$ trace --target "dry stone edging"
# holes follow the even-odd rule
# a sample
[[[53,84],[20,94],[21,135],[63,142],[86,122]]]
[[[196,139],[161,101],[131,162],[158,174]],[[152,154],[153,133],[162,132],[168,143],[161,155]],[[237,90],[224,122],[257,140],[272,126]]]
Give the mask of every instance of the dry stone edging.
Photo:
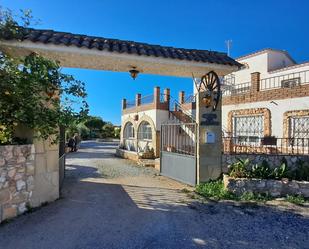
[[[264,179],[246,178],[234,178],[224,174],[223,179],[225,189],[239,196],[246,192],[250,192],[258,194],[265,194],[269,195],[273,197],[284,197],[288,195],[300,195],[306,198],[309,198],[309,182],[305,181],[301,181],[289,180],[286,179],[282,180]]]

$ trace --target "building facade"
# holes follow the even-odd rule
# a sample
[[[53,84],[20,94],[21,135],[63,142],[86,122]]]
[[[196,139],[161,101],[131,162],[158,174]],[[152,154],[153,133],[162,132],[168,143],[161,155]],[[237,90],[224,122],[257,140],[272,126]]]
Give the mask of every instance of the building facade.
[[[257,146],[265,144],[273,145],[276,142],[280,147],[287,143],[296,145],[297,149],[308,148],[309,132],[309,63],[297,64],[287,52],[278,50],[266,49],[249,55],[238,58],[237,60],[244,65],[243,69],[227,76],[225,82],[223,96],[222,123],[224,136],[235,138],[237,143],[246,145]]]
[[[243,64],[243,68],[235,73],[228,75],[222,79],[222,122],[223,148],[226,153],[236,152],[294,154],[308,154],[309,138],[309,63],[297,64],[286,51],[270,49],[266,49],[238,58],[237,61]],[[123,100],[122,113],[121,148],[129,154],[128,158],[136,159],[144,154],[149,157],[160,157],[161,125],[168,122],[183,123],[194,122],[196,104],[194,94],[186,97],[184,91],[180,92],[177,101],[171,97],[169,89],[165,89],[163,93],[160,93],[160,88],[156,87],[152,95],[144,96],[137,94],[134,101]]]

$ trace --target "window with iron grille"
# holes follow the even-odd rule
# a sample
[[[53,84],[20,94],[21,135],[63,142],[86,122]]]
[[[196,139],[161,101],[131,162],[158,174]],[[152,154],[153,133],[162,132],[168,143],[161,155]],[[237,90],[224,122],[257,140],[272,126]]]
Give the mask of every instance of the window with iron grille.
[[[143,121],[140,125],[138,129],[138,139],[149,140],[153,139],[152,138],[152,130],[150,125],[147,121]]]
[[[134,128],[132,123],[130,122],[129,122],[125,125],[124,132],[124,138],[130,139],[128,138],[134,138]]]
[[[300,77],[295,78],[287,79],[281,81],[281,84],[282,88],[287,88],[294,87],[298,85],[300,85]]]
[[[241,144],[259,144],[262,137],[263,137],[264,131],[264,119],[263,115],[252,115],[250,116],[237,116],[233,117],[233,137],[235,137],[236,143]]]
[[[295,141],[291,141],[295,144],[293,145],[302,146],[308,146],[309,136],[309,116],[295,116],[289,118],[289,134],[290,138],[295,138]]]

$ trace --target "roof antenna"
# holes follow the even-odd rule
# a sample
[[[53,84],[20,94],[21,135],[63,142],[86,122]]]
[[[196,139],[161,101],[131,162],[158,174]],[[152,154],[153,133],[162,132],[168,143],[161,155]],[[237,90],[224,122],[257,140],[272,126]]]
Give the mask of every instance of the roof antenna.
[[[228,40],[226,40],[225,43],[227,47],[227,55],[230,56],[230,52],[232,45],[232,40],[230,39]]]

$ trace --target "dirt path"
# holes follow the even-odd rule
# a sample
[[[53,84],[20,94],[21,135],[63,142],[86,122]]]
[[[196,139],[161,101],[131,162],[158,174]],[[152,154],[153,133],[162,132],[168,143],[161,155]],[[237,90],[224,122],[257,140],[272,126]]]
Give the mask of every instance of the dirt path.
[[[179,183],[158,175],[156,171],[150,168],[138,167],[132,162],[114,157],[115,146],[113,144],[85,142],[78,153],[69,154],[67,162],[68,163],[66,178],[61,199],[38,210],[18,218],[7,224],[0,226],[0,248],[16,249],[37,248],[125,248],[221,248],[309,248],[309,218],[295,213],[272,207],[240,206],[236,207],[230,204],[209,202],[204,204],[189,198],[188,194],[181,191],[185,186]]]

